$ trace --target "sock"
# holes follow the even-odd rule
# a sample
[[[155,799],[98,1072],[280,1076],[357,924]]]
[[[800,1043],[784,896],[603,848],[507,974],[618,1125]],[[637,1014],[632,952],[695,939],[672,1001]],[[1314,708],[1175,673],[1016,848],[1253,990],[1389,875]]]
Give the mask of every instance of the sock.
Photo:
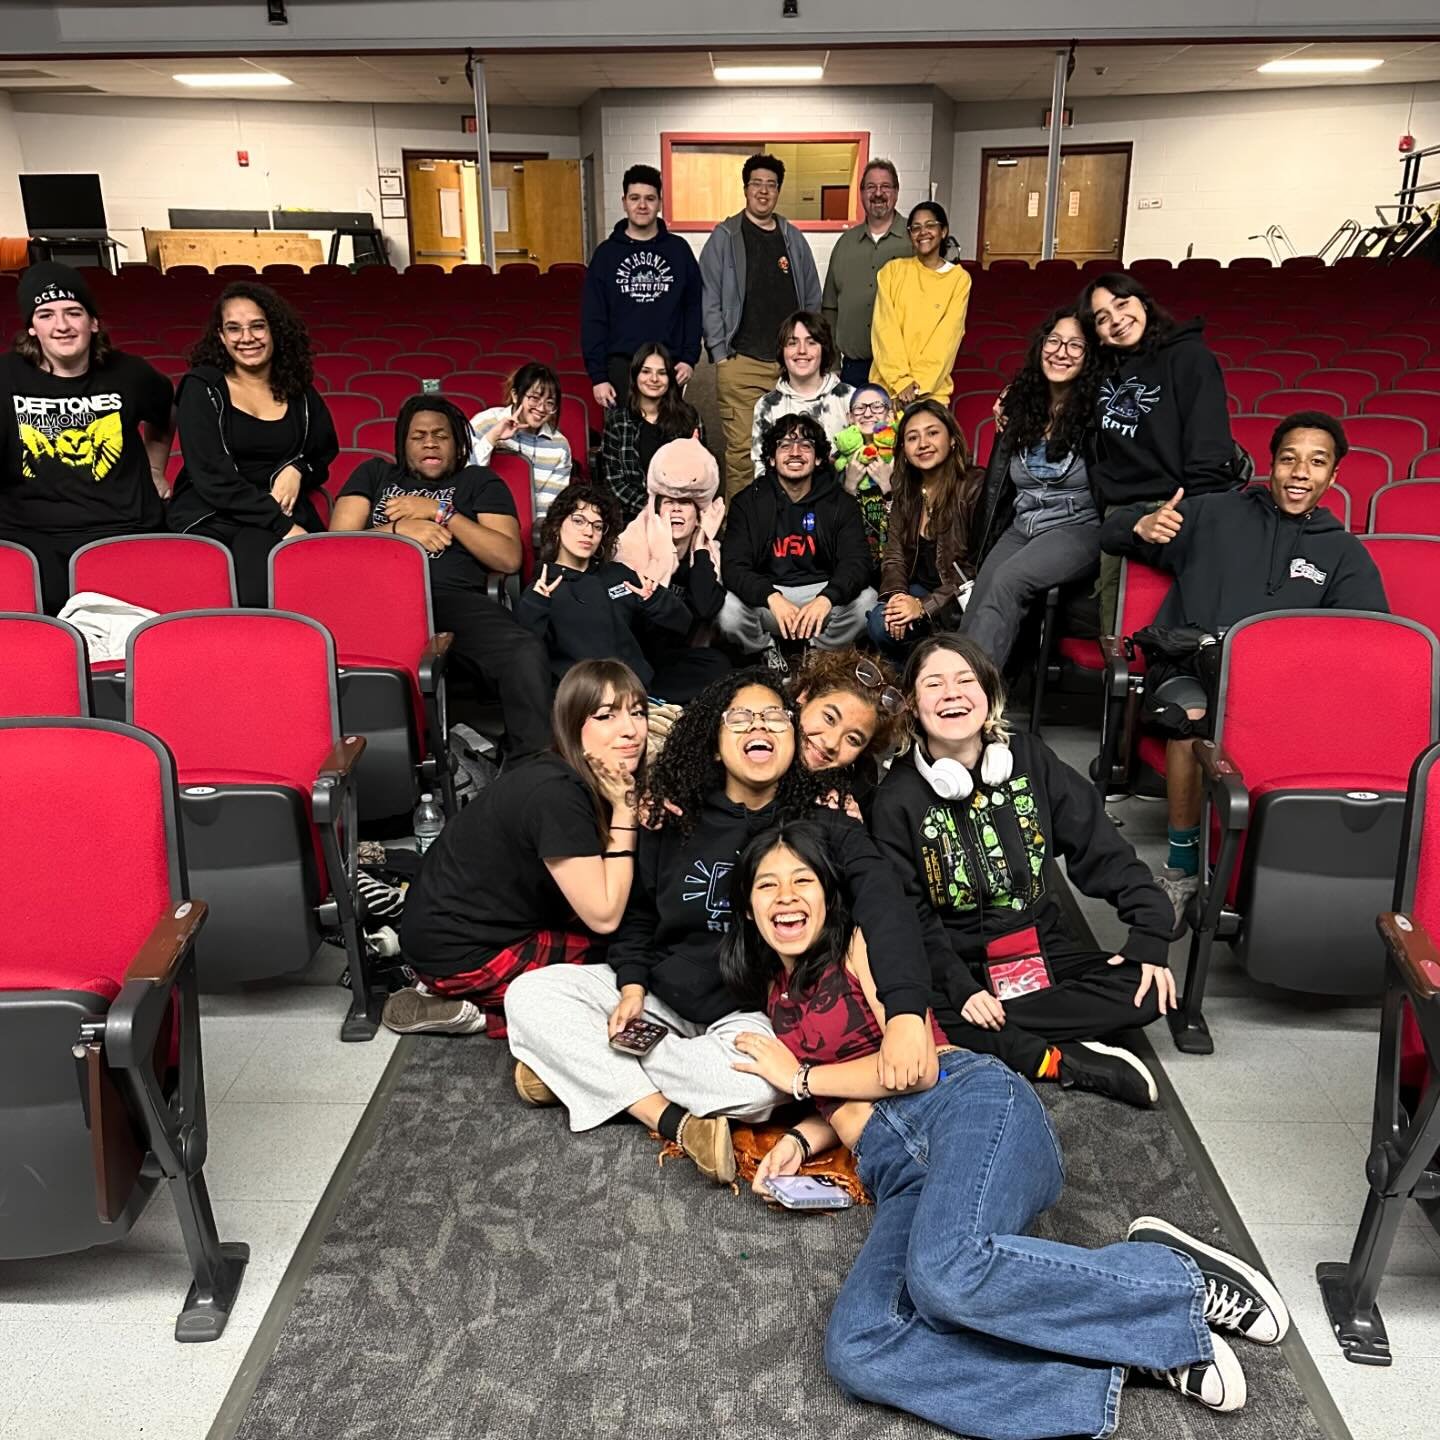
[[[672,1102],[667,1104],[657,1123],[657,1128],[662,1137],[679,1144],[683,1122],[687,1117],[688,1112],[681,1106]]]
[[[1171,826],[1168,831],[1169,848],[1168,863],[1169,867],[1180,870],[1186,876],[1198,875],[1198,846],[1200,827],[1196,826],[1178,829]]]
[[[1061,1053],[1058,1047],[1052,1045],[1047,1047],[1043,1058],[1035,1076],[1036,1080],[1054,1080],[1059,1078],[1061,1059]]]

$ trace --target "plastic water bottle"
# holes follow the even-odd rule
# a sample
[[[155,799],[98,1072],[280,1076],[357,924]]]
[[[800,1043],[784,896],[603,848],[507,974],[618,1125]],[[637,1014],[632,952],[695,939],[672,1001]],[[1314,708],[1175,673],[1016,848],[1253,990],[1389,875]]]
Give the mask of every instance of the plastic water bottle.
[[[423,854],[440,834],[445,824],[445,818],[443,810],[433,794],[428,792],[421,795],[420,800],[413,817],[413,828],[417,852]]]

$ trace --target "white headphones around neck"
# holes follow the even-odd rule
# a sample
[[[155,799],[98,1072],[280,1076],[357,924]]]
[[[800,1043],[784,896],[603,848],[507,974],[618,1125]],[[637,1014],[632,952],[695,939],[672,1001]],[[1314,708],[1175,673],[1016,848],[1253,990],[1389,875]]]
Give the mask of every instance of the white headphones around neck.
[[[917,744],[914,750],[916,768],[938,797],[945,801],[969,799],[974,790],[974,782],[968,769],[955,759],[947,758],[931,761],[926,756],[923,745]],[[988,786],[1002,784],[1011,777],[1013,766],[1013,754],[1008,744],[996,741],[984,746],[980,766],[981,781]]]

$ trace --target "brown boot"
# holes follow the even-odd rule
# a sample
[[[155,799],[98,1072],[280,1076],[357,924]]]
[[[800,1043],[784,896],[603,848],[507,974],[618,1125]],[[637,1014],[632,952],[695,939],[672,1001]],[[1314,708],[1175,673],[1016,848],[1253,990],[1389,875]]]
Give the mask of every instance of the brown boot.
[[[736,1177],[736,1167],[732,1139],[727,1117],[719,1116],[706,1118],[688,1115],[685,1120],[680,1143],[682,1148],[707,1178],[717,1183],[732,1184]]]
[[[522,1062],[517,1062],[514,1071],[514,1085],[519,1096],[526,1104],[536,1107],[554,1106],[559,1103],[558,1097],[532,1069]]]

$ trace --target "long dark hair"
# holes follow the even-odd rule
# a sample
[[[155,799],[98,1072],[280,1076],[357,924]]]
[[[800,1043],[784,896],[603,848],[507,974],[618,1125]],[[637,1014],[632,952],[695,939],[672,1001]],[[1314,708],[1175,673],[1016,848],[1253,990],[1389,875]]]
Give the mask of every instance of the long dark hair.
[[[553,751],[577,773],[590,791],[603,843],[609,843],[610,808],[585,756],[581,737],[584,724],[603,702],[607,687],[612,690],[615,705],[628,704],[638,701],[648,710],[648,700],[644,684],[626,664],[614,659],[591,659],[578,662],[569,669],[559,684],[552,709]],[[645,778],[645,753],[642,749],[639,765],[633,777],[637,796],[642,789]]]
[[[192,350],[189,359],[192,367],[212,366],[227,374],[233,371],[235,362],[224,345],[221,333],[224,306],[234,299],[246,299],[255,304],[264,314],[271,333],[273,348],[270,370],[270,387],[276,400],[294,401],[303,397],[313,384],[313,361],[308,331],[292,306],[269,287],[242,279],[226,286],[215,303],[203,334]]]
[[[1175,330],[1175,322],[1168,310],[1161,306],[1142,283],[1126,272],[1116,271],[1100,276],[1084,287],[1077,302],[1076,311],[1089,344],[1097,348],[1101,370],[1113,371],[1134,358],[1148,354]],[[1103,345],[1095,327],[1093,297],[1098,288],[1104,288],[1117,297],[1133,297],[1141,302],[1147,317],[1145,331],[1138,345],[1124,351]]]
[[[698,412],[685,400],[675,373],[675,362],[669,348],[657,341],[641,345],[630,362],[627,407],[636,417],[641,415],[641,397],[638,387],[638,378],[645,361],[656,355],[663,361],[669,384],[658,405],[657,425],[664,439],[687,438],[694,434],[699,425]]]
[[[939,468],[938,484],[932,494],[930,535],[937,537],[955,527],[960,531],[962,549],[967,548],[969,523],[983,486],[983,472],[973,466],[966,437],[949,408],[933,398],[914,401],[905,411],[898,425],[891,485],[897,497],[902,497],[914,519],[916,534],[905,537],[907,545],[917,539],[921,509],[922,481],[920,473],[909,463],[904,450],[905,430],[911,420],[922,414],[934,415],[942,422],[952,441],[950,454]]]
[[[1058,409],[1053,412],[1050,385],[1043,372],[1044,342],[1060,321],[1067,319],[1079,320],[1076,308],[1066,306],[1053,311],[1031,337],[1025,359],[1008,386],[1001,401],[1006,433],[1015,453],[1027,452],[1044,440],[1047,458],[1055,462],[1081,450],[1094,407],[1098,368],[1094,344],[1081,326],[1086,339],[1086,352],[1081,366],[1067,388]]]
[[[736,670],[712,682],[686,706],[671,731],[651,773],[646,794],[651,823],[657,828],[677,828],[682,835],[689,836],[708,796],[725,785],[725,769],[717,754],[722,716],[742,689],[756,685],[774,692],[782,706],[789,703],[769,668],[754,667]],[[812,775],[796,759],[779,782],[775,803],[779,814],[803,813],[837,785],[832,771]]]
[[[605,563],[614,558],[622,525],[622,518],[619,502],[609,492],[584,483],[575,483],[565,488],[552,502],[542,524],[538,549],[538,560],[547,564],[557,559],[561,525],[582,506],[591,506],[600,513],[604,526],[599,544],[593,557],[596,563]]]
[[[832,966],[844,964],[854,924],[846,900],[841,874],[828,848],[823,830],[812,821],[791,819],[757,835],[746,845],[728,879],[732,921],[720,947],[719,968],[724,983],[747,1008],[765,1010],[772,981],[783,972],[783,962],[760,934],[750,907],[750,897],[760,865],[778,848],[787,848],[817,875],[826,904],[826,918],[814,945],[797,959],[786,987],[792,995],[807,995]]]

